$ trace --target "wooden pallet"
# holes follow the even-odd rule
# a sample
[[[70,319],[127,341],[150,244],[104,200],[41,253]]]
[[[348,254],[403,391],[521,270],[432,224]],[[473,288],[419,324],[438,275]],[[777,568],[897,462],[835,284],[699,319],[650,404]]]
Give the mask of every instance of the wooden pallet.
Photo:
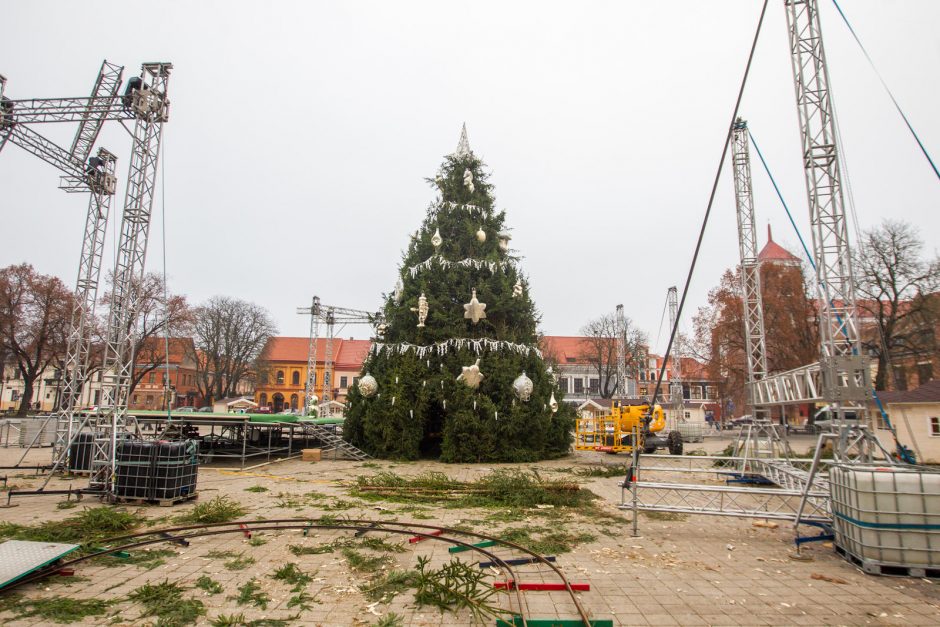
[[[169,499],[130,498],[126,497],[117,497],[116,502],[125,504],[136,505],[156,505],[162,507],[168,507],[192,500],[198,498],[198,492],[194,492],[190,494],[183,495]]]
[[[837,545],[835,548],[836,552],[848,561],[862,569],[865,573],[880,576],[889,576],[919,578],[928,578],[935,579],[940,578],[940,568],[932,568],[921,566],[909,566],[903,565],[882,563],[871,560],[862,559],[847,551]]]

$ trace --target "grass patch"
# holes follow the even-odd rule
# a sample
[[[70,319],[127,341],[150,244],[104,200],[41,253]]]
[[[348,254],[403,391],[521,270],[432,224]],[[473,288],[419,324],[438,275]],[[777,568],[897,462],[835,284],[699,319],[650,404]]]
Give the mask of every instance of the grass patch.
[[[684,521],[688,520],[688,515],[683,513],[652,511],[641,511],[642,515],[650,520],[663,521]]]
[[[240,554],[230,550],[221,551],[219,550],[211,550],[202,556],[204,557],[214,559],[226,559],[230,558],[235,557]]]
[[[184,627],[195,623],[198,618],[206,614],[206,609],[202,601],[183,597],[184,588],[176,583],[170,583],[166,580],[157,584],[146,584],[134,590],[129,596],[130,600],[140,603],[144,607],[144,611],[141,617],[156,617],[158,627]]]
[[[337,547],[333,543],[324,544],[313,546],[289,545],[288,548],[291,553],[296,556],[320,554],[331,553],[335,551]]]
[[[343,555],[351,569],[360,572],[371,572],[376,571],[387,565],[391,562],[391,558],[386,555],[375,556],[365,555],[350,547],[346,547],[341,549]]]
[[[253,534],[251,538],[248,540],[248,544],[253,547],[261,546],[267,543],[267,539],[260,535]]]
[[[313,578],[313,577],[305,573],[294,563],[289,563],[275,570],[271,577],[276,580],[282,581],[292,586],[292,592],[301,592]]]
[[[299,618],[299,615],[292,616],[285,619],[265,619],[247,620],[243,613],[229,615],[221,614],[210,622],[211,627],[285,627]]]
[[[247,605],[249,604],[262,609],[266,609],[271,599],[269,595],[261,590],[262,589],[254,577],[238,588],[239,594],[234,599],[238,605]]]
[[[0,538],[4,538],[42,542],[55,542],[86,545],[99,542],[108,537],[132,530],[139,525],[138,516],[125,510],[104,506],[89,508],[85,508],[80,512],[60,521],[47,521],[35,526],[25,526],[4,522],[0,524]]]
[[[393,570],[378,576],[374,577],[368,586],[361,589],[368,599],[372,601],[380,601],[386,603],[399,594],[409,589],[417,587],[419,572],[415,570],[402,571],[398,570]]]
[[[400,615],[392,612],[380,618],[377,622],[373,623],[373,627],[404,627],[404,618]]]
[[[580,544],[592,542],[597,539],[594,535],[585,533],[574,534],[563,531],[555,531],[540,527],[519,527],[504,530],[500,535],[500,539],[520,545],[541,555],[555,555],[570,552]]]
[[[238,571],[243,570],[249,566],[254,564],[257,561],[252,557],[239,554],[239,555],[225,562],[224,567],[229,570]]]
[[[246,488],[245,487],[245,491],[255,493],[261,493],[269,491],[268,488],[260,485],[257,485]]]
[[[147,550],[137,551],[124,558],[117,557],[113,555],[107,555],[95,558],[94,563],[107,567],[118,567],[128,565],[132,565],[149,570],[153,569],[166,563],[164,558],[177,555],[176,551],[168,549],[156,549],[152,550]]]
[[[302,590],[290,597],[287,605],[288,609],[296,607],[302,610],[308,610],[312,609],[311,602],[319,602],[316,598],[310,595],[305,591]]]
[[[551,505],[557,507],[582,507],[595,498],[594,494],[586,490],[581,490],[577,484],[565,481],[544,479],[536,472],[526,472],[518,470],[497,470],[475,481],[465,482],[450,479],[442,472],[428,472],[413,478],[405,478],[390,472],[385,472],[369,477],[358,476],[353,495],[370,501],[383,500],[413,504],[417,502],[444,503],[451,507],[504,507],[533,508],[539,505]]]
[[[419,555],[416,586],[414,597],[418,607],[431,606],[443,611],[448,610],[456,613],[465,609],[469,610],[475,623],[483,623],[486,617],[497,617],[503,615],[505,611],[493,603],[492,598],[498,593],[487,581],[487,574],[455,558],[437,570],[428,568],[429,558]]]
[[[218,594],[224,591],[223,585],[205,574],[196,579],[195,586],[198,588],[212,595]]]
[[[64,597],[27,599],[17,593],[0,598],[0,612],[14,612],[17,618],[39,617],[47,621],[63,624],[69,624],[82,621],[85,617],[94,616],[100,616],[105,614],[111,602],[97,599],[75,599]]]
[[[237,519],[245,514],[244,508],[238,503],[226,495],[219,495],[209,501],[197,504],[192,510],[177,517],[176,521],[195,524],[207,524],[228,522]]]
[[[60,502],[56,504],[57,509],[63,510],[72,509],[78,506],[78,501],[67,500]]]
[[[573,472],[574,475],[587,478],[602,478],[625,477],[627,472],[625,463],[616,465],[605,465],[587,466],[576,468]]]

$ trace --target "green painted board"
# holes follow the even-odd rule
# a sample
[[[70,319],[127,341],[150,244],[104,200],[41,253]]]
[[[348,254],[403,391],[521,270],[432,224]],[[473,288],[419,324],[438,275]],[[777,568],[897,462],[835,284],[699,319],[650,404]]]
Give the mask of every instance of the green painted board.
[[[472,547],[477,548],[482,548],[491,547],[496,545],[496,541],[486,541],[474,544],[473,543]],[[448,549],[449,553],[457,553],[466,551],[471,550],[470,548],[461,546],[455,546]]]

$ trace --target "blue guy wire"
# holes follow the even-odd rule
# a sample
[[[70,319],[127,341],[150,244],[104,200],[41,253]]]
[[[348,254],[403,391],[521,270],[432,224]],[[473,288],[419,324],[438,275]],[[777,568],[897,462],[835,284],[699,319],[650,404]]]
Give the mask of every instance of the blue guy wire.
[[[815,273],[816,267],[814,260],[786,202],[752,133],[748,127],[748,136],[758,155],[764,169],[769,178],[778,197],[801,244],[809,262]],[[895,440],[897,455],[904,461],[911,464],[916,463],[916,459],[908,447],[900,443],[897,438],[897,433],[876,391],[872,390],[873,397],[884,422],[893,435]],[[839,322],[844,334],[844,325],[840,318]]]

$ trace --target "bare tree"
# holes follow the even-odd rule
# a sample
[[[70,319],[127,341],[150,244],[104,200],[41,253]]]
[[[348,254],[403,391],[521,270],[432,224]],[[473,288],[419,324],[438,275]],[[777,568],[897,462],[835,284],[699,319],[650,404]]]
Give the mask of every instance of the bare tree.
[[[135,362],[130,384],[131,395],[144,377],[155,370],[164,367],[166,360],[166,338],[170,338],[171,355],[179,351],[179,347],[175,346],[174,339],[189,335],[194,320],[193,311],[189,306],[185,296],[167,293],[164,279],[159,273],[148,273],[139,281],[135,281],[132,287],[135,291],[134,297],[137,303],[137,331],[133,351]],[[102,304],[106,308],[110,305],[111,291],[102,296]],[[111,275],[108,279],[109,285],[113,284]]]
[[[66,352],[73,295],[57,277],[38,274],[30,264],[7,267],[0,271],[0,353],[7,353],[15,364],[24,383],[24,391],[18,412],[21,417],[29,410],[35,382],[48,367],[62,362]]]
[[[194,321],[194,352],[192,356],[196,364],[198,386],[207,403],[234,395],[240,381],[248,376],[257,360],[261,359],[269,338],[278,331],[267,310],[257,305],[229,297],[217,296],[195,310]]]
[[[584,338],[581,357],[597,371],[599,380],[599,392],[602,398],[610,398],[617,392],[617,366],[618,358],[617,351],[618,335],[621,331],[618,326],[615,314],[606,314],[589,322],[580,330]],[[623,332],[625,347],[625,364],[628,373],[635,370],[636,360],[647,341],[646,335],[633,325],[632,319],[626,317]]]
[[[874,326],[863,338],[865,348],[877,356],[878,368],[875,383],[876,390],[885,390],[888,382],[888,369],[893,361],[936,356],[937,346],[933,331],[937,321],[935,299],[930,296],[940,287],[940,258],[923,259],[923,243],[912,224],[886,219],[880,226],[865,232],[855,255],[855,262],[859,308],[873,320]],[[898,381],[900,387],[906,387],[904,381]]]

